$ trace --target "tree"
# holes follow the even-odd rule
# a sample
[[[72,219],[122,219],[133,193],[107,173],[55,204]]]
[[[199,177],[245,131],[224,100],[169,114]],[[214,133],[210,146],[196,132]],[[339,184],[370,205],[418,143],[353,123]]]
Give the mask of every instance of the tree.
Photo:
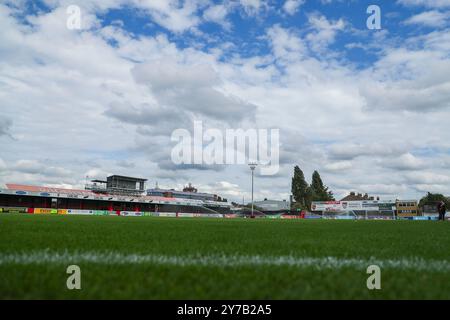
[[[314,171],[312,178],[311,188],[313,201],[333,201],[334,197],[332,192],[328,187],[324,185],[322,180],[318,171]]]
[[[450,199],[441,194],[435,194],[428,192],[427,195],[422,198],[421,199],[419,202],[419,207],[423,208],[422,207],[427,204],[430,205],[437,205],[438,202],[443,201],[445,202],[447,208],[449,208],[450,206]]]
[[[300,166],[295,166],[294,171],[294,175],[292,179],[291,191],[294,199],[296,202],[295,208],[302,209],[309,209],[311,201],[310,194],[310,188],[308,184],[305,179],[304,172],[298,167]]]
[[[312,201],[333,201],[334,197],[332,191],[327,188],[323,183],[319,173],[315,170],[312,176],[312,182],[310,186],[305,179],[303,171],[297,166],[295,166],[294,171],[294,175],[292,179],[292,183],[291,190],[293,197],[295,201],[291,208],[293,209],[310,210]]]

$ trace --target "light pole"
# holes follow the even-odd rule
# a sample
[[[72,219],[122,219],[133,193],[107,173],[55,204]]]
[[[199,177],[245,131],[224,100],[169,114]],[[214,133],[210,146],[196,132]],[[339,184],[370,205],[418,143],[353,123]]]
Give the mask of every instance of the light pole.
[[[252,186],[251,203],[251,218],[255,217],[254,216],[254,171],[256,168],[258,163],[252,162],[248,164],[251,170],[252,174]]]

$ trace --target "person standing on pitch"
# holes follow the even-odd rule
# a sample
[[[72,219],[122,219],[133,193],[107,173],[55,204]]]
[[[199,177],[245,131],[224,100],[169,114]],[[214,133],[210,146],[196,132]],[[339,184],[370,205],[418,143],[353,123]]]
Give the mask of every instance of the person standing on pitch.
[[[445,221],[446,210],[446,206],[444,201],[442,201],[438,204],[439,220]]]

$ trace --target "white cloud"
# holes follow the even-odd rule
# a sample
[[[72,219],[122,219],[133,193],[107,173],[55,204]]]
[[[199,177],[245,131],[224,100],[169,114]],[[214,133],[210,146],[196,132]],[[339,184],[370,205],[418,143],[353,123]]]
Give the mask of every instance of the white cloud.
[[[445,8],[450,7],[450,1],[448,0],[398,0],[397,2],[403,5],[408,6],[421,6],[433,8]]]
[[[6,163],[4,162],[2,158],[0,158],[0,176],[7,168]]]
[[[209,65],[200,63],[188,64],[172,61],[165,59],[144,64],[135,67],[132,71],[134,77],[137,83],[147,85],[161,106],[169,107],[173,111],[178,110],[182,113],[191,113],[198,119],[202,119],[202,116],[223,121],[228,121],[235,124],[246,118],[251,119],[256,110],[256,106],[246,102],[238,97],[226,92],[220,89],[221,79],[215,70]]]
[[[409,18],[405,21],[405,24],[410,25],[415,24],[427,26],[432,27],[442,27],[446,26],[447,22],[450,17],[449,13],[445,13],[435,10],[431,11],[423,12],[421,13],[413,16]]]
[[[399,195],[402,193],[407,192],[408,189],[406,185],[388,184],[361,184],[359,187],[360,192],[371,194],[371,195],[384,196],[384,198],[391,200],[394,200],[398,198],[403,198]]]
[[[392,169],[399,170],[418,170],[424,168],[425,163],[424,162],[424,161],[416,157],[410,153],[405,153],[398,157],[396,157],[392,159],[385,159],[382,163],[384,166]]]
[[[286,0],[283,6],[283,10],[288,14],[290,15],[294,15],[305,2],[305,0]]]
[[[278,25],[275,25],[267,31],[267,36],[270,41],[274,55],[278,59],[293,60],[297,60],[304,56],[306,48],[301,38],[299,38],[296,34],[289,30],[285,29]]]
[[[149,1],[135,0],[106,0],[102,1],[90,0],[86,0],[79,4],[82,9],[82,22],[85,18],[87,13],[91,13],[101,11],[105,12],[109,9],[120,9],[126,6],[136,8],[140,10],[140,14],[145,14],[149,16],[153,22],[173,32],[180,33],[193,29],[199,25],[201,21],[198,15],[198,11],[207,5],[209,1],[197,0],[153,0]],[[70,5],[74,4],[72,0],[44,0],[45,3],[52,8],[66,8]]]
[[[308,40],[312,49],[318,52],[322,52],[331,44],[335,41],[336,36],[339,31],[343,31],[345,27],[345,23],[343,19],[340,19],[336,21],[330,21],[323,15],[315,13],[309,15],[308,19],[310,26],[313,31],[306,36]]]
[[[324,167],[326,170],[331,171],[344,171],[348,169],[351,169],[353,166],[351,162],[352,161],[337,161],[339,162],[334,162],[326,164]]]
[[[388,145],[384,143],[358,144],[352,143],[345,143],[341,144],[335,144],[331,145],[330,150],[330,154],[333,158],[340,159],[352,159],[363,156],[387,156],[398,155],[402,154],[405,148],[404,146]]]
[[[445,50],[430,50],[426,48],[422,50],[410,50],[403,48],[386,49],[386,55],[375,63],[371,77],[377,82],[371,82],[361,86],[361,93],[367,100],[367,107],[372,109],[396,110],[394,109],[409,110],[420,112],[429,112],[434,110],[445,109],[450,106],[450,80],[446,71],[447,67],[450,66],[450,61],[446,56]],[[423,42],[427,45],[428,38],[418,40],[416,46]],[[426,66],[421,62],[427,61]]]
[[[266,0],[239,0],[240,3],[247,15],[254,16],[258,15],[261,11],[268,8],[268,5]]]
[[[443,195],[448,195],[448,185],[442,184],[417,184],[416,186],[415,184],[415,189],[424,194],[428,193],[426,192],[445,194]]]
[[[231,23],[227,20],[227,16],[229,12],[229,8],[226,6],[222,4],[217,4],[219,5],[214,5],[210,7],[203,12],[203,18],[207,21],[209,21],[217,23],[221,25],[226,29],[230,29],[231,27]]]
[[[448,184],[450,181],[450,176],[444,174],[431,172],[432,171],[417,171],[415,172],[410,172],[406,174],[405,173],[405,178],[409,183],[418,184],[416,185],[431,184]]]

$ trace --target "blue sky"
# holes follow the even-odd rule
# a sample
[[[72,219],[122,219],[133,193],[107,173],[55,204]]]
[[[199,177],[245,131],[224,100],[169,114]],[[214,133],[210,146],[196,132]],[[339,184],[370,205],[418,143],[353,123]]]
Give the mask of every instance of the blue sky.
[[[0,142],[8,148],[0,157],[0,184],[11,182],[82,188],[86,176],[100,178],[112,173],[143,176],[163,187],[180,188],[190,181],[202,191],[219,193],[235,201],[249,195],[248,167],[242,165],[216,166],[176,166],[171,159],[171,134],[177,129],[192,130],[193,121],[203,120],[205,127],[223,130],[230,128],[276,128],[280,130],[280,171],[275,176],[263,177],[258,173],[257,198],[288,199],[293,165],[300,165],[308,177],[317,169],[338,198],[351,191],[365,192],[385,198],[417,198],[429,191],[450,194],[450,133],[441,122],[450,115],[450,0],[345,1],[341,0],[243,0],[223,1],[201,0],[90,0],[80,1],[70,0],[5,1],[0,4],[0,102]],[[381,10],[381,30],[369,30],[366,25],[368,5],[378,5]],[[74,30],[66,28],[71,4],[80,7],[81,28]]]
[[[323,15],[329,20],[344,20],[349,31],[338,35],[335,42],[329,47],[333,50],[342,54],[342,58],[359,66],[364,66],[375,61],[378,52],[375,50],[346,47],[354,43],[370,44],[374,31],[368,32],[366,22],[370,15],[366,11],[369,5],[378,5],[382,10],[382,32],[388,31],[391,39],[399,41],[411,35],[417,36],[425,34],[436,27],[425,24],[405,24],[406,20],[413,15],[419,14],[423,11],[423,6],[406,6],[395,1],[356,1],[334,1],[330,3],[318,1],[306,1],[292,14],[287,13],[283,8],[285,1],[267,1],[267,8],[259,15],[247,15],[244,8],[231,8],[225,19],[229,22],[230,28],[225,28],[215,21],[206,21],[198,26],[198,30],[205,35],[199,35],[195,32],[188,31],[181,33],[173,33],[169,30],[151,21],[135,7],[127,6],[107,11],[99,15],[104,27],[118,21],[124,22],[122,28],[137,37],[142,36],[153,36],[164,32],[180,48],[187,48],[194,42],[206,51],[214,47],[219,43],[227,41],[231,42],[238,47],[232,52],[242,56],[265,55],[270,53],[270,47],[263,40],[267,29],[277,24],[284,28],[292,28],[301,34],[306,34],[310,28],[308,19],[312,15]],[[210,7],[204,7],[198,10],[198,15],[202,15]],[[223,4],[227,2],[214,1],[215,4]]]
[[[355,43],[370,44],[374,31],[368,32],[366,22],[370,15],[366,11],[369,5],[378,5],[382,11],[382,32],[388,32],[391,40],[400,42],[407,37],[423,35],[437,28],[426,23],[407,24],[407,19],[422,12],[430,5],[410,5],[397,1],[354,0],[316,1],[299,1],[298,8],[289,14],[284,8],[286,1],[270,1],[257,1],[261,6],[258,13],[247,13],[244,6],[238,6],[236,1],[202,1],[195,13],[199,18],[210,8],[215,5],[222,5],[228,8],[225,19],[230,26],[224,28],[220,21],[212,21],[204,20],[196,26],[195,31],[188,28],[175,33],[154,21],[138,6],[124,2],[109,9],[97,12],[97,17],[103,27],[121,22],[121,28],[135,37],[152,36],[159,34],[164,34],[180,48],[187,48],[194,43],[205,51],[215,47],[220,42],[231,42],[238,47],[231,52],[244,56],[270,53],[270,48],[267,43],[261,40],[265,35],[267,29],[277,24],[284,28],[292,28],[301,34],[306,34],[310,30],[309,17],[313,15],[321,15],[332,21],[344,20],[348,32],[337,35],[336,41],[329,47],[335,51],[340,53],[342,57],[359,66],[366,66],[376,60],[377,54],[375,50],[347,47]],[[51,12],[55,5],[55,1],[24,1],[26,10],[18,12],[17,16],[34,15]],[[83,8],[83,2],[72,1],[67,3],[75,4]],[[177,3],[178,7],[183,6],[183,1]],[[437,5],[438,8],[446,8],[446,5]],[[431,5],[431,11],[437,10]]]

